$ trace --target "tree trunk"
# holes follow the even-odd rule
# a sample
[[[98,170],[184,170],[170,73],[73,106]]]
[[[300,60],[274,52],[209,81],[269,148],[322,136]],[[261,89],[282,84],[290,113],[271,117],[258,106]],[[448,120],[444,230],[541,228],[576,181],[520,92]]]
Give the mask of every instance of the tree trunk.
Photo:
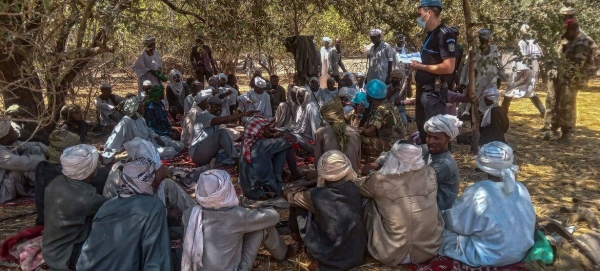
[[[469,80],[468,89],[469,97],[472,103],[471,109],[472,125],[472,137],[471,152],[475,154],[478,152],[478,148],[480,136],[480,132],[479,127],[480,127],[479,112],[478,107],[479,103],[475,88],[476,84],[475,79],[476,59],[476,55],[474,43],[474,37],[472,29],[473,25],[471,17],[470,3],[469,0],[463,0],[463,10],[465,19],[467,39],[468,43],[469,53]]]

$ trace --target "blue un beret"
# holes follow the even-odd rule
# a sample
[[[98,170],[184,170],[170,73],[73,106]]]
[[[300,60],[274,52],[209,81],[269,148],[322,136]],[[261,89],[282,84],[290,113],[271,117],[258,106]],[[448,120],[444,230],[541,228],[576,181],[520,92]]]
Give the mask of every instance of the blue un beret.
[[[438,7],[441,9],[443,9],[443,6],[440,0],[421,0],[421,2],[419,6],[419,8],[424,7]]]

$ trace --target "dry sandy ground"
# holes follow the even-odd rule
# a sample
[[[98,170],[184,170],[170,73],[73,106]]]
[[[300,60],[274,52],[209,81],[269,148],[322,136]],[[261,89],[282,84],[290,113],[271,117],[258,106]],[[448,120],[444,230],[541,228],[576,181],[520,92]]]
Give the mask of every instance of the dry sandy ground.
[[[516,163],[521,167],[517,178],[530,190],[539,223],[544,224],[547,219],[556,219],[565,223],[579,207],[588,207],[598,214],[600,205],[600,189],[597,184],[599,180],[600,162],[598,155],[600,139],[600,80],[593,80],[588,89],[579,92],[578,101],[578,117],[576,138],[571,146],[560,146],[537,139],[542,122],[535,108],[528,99],[513,101],[509,115],[511,124],[507,139],[516,151]],[[482,173],[475,171],[474,156],[469,153],[469,146],[453,144],[454,156],[460,168],[461,187],[463,188],[484,177]],[[290,261],[286,262],[263,261],[258,270],[305,270],[308,260],[305,254],[301,254]],[[35,214],[0,222],[0,240],[34,224]],[[0,220],[36,210],[33,204],[17,207],[0,207]],[[366,264],[356,270],[407,270],[403,267],[388,268],[368,259]],[[136,84],[129,79],[126,83],[115,85],[117,93],[132,92]],[[579,223],[576,235],[588,230],[587,224]],[[540,98],[545,99],[544,90],[540,89]],[[468,131],[471,125],[467,122],[463,130]],[[247,82],[242,81],[239,86],[246,86]],[[282,211],[282,218],[287,217],[286,213]],[[103,139],[97,139],[97,143],[101,143]],[[413,124],[411,130],[416,129]],[[285,241],[290,241],[288,236]]]

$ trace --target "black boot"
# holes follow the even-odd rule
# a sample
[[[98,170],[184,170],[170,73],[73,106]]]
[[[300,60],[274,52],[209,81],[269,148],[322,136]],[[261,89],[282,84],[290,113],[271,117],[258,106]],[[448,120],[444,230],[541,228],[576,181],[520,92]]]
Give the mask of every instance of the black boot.
[[[511,97],[504,96],[503,102],[502,102],[501,106],[507,113],[508,115],[510,105],[513,98]]]
[[[540,115],[543,119],[545,116],[545,112],[546,110],[542,102],[537,95],[536,96],[530,97],[531,102],[533,103],[535,107],[539,110],[540,114]]]

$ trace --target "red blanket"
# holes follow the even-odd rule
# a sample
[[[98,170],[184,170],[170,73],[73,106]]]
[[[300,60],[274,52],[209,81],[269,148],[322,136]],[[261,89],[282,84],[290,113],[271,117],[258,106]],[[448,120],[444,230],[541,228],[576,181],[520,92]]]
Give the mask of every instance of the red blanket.
[[[25,229],[17,234],[12,236],[5,240],[0,244],[0,259],[6,261],[16,262],[18,260],[14,256],[10,254],[14,246],[18,244],[23,241],[31,239],[42,235],[43,230],[45,226],[36,226],[34,227]]]

